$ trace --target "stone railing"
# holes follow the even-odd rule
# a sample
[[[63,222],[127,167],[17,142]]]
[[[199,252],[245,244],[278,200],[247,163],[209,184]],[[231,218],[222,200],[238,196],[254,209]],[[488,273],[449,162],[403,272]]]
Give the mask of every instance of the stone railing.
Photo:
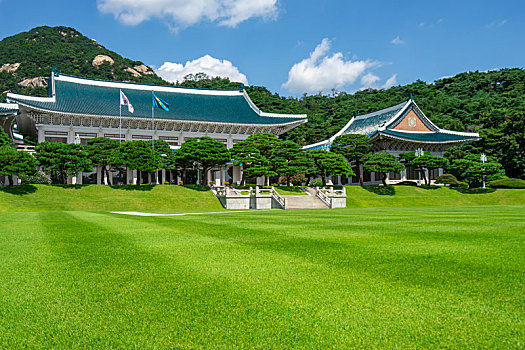
[[[324,188],[316,187],[315,190],[317,197],[322,201],[330,208],[346,208],[346,190],[344,187],[340,190],[334,190],[333,187],[328,188]]]
[[[248,189],[236,189],[232,187],[215,187],[214,189],[217,197],[226,209],[263,209],[278,208],[285,209],[286,205],[286,200],[277,193],[274,187],[267,189],[262,189],[257,186],[255,188],[251,187]]]

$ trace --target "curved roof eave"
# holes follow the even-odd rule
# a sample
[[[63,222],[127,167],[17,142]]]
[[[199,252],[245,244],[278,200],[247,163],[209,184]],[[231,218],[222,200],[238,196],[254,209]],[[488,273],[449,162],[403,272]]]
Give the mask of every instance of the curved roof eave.
[[[252,123],[236,123],[224,122],[206,121],[186,120],[155,118],[155,120],[160,121],[167,121],[185,123],[198,123],[203,124],[226,125],[246,126],[255,127],[281,127],[295,125],[295,124],[299,125],[307,122],[307,119],[299,119],[295,120],[285,123],[270,123],[266,124],[260,123],[256,124]],[[40,108],[29,105],[22,102],[18,102],[18,105],[41,112],[55,114],[76,116],[83,117],[108,118],[119,118],[119,116],[97,115],[84,114],[64,112]],[[123,116],[122,118],[138,120],[144,120],[151,121],[151,117],[135,117]]]

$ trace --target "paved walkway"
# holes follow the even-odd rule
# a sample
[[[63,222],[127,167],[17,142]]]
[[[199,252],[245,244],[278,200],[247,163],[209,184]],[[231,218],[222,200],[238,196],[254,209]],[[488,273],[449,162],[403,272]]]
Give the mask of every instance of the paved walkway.
[[[111,212],[111,213],[124,215],[141,216],[147,217],[168,216],[174,216],[195,215],[218,214],[233,213],[237,213],[252,212],[253,214],[253,211],[245,210],[238,210],[236,211],[232,211],[210,212],[204,212],[182,213],[167,214],[159,213],[149,213],[132,211],[118,212]],[[265,211],[270,209],[259,209],[261,210],[256,210],[259,211]]]

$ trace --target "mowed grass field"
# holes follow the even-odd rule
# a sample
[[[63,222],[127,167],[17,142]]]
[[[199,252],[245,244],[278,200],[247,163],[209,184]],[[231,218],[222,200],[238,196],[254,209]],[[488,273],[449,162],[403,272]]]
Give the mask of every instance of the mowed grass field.
[[[447,189],[427,190],[396,186],[395,193],[349,188],[349,208],[334,210],[283,210],[231,212],[219,208],[210,192],[161,185],[144,191],[112,189],[106,187],[58,188],[38,185],[29,190],[0,190],[0,304],[0,348],[456,348],[523,348],[525,344],[525,191],[510,190],[487,193],[460,193]],[[127,210],[210,213],[199,215],[143,217],[114,214],[110,210]]]

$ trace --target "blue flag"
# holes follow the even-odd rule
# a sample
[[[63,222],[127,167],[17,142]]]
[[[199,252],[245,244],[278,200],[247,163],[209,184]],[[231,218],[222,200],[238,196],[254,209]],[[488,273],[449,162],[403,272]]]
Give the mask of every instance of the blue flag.
[[[153,107],[156,107],[162,109],[166,111],[169,111],[169,104],[158,97],[152,92],[152,97],[153,99],[152,104],[153,102]]]

